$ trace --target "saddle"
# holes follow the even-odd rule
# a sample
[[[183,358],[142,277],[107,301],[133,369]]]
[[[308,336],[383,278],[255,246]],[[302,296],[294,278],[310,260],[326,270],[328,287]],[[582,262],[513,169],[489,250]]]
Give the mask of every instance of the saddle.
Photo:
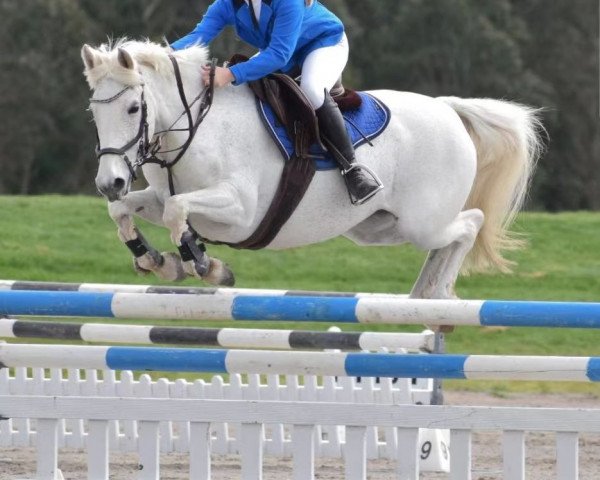
[[[247,239],[240,243],[227,245],[240,249],[261,249],[268,245],[276,236],[298,206],[310,184],[316,171],[314,162],[309,152],[310,147],[315,144],[326,150],[320,139],[317,116],[314,109],[296,81],[288,74],[273,73],[261,79],[247,83],[258,101],[266,103],[271,107],[278,122],[284,127],[293,144],[293,154],[285,164],[280,181],[270,207],[254,233]],[[359,108],[363,99],[353,90],[345,90],[339,79],[330,93],[343,111]],[[230,59],[229,66],[248,60],[245,56],[237,54]]]
[[[295,157],[309,157],[309,146],[316,144],[325,150],[320,138],[317,117],[313,107],[295,79],[300,76],[300,70],[296,69],[288,74],[274,73],[255,81],[247,82],[250,88],[258,99],[270,106],[278,121],[286,130],[289,137],[294,142]],[[353,90],[344,88],[340,78],[329,93],[336,102],[342,112],[359,108],[362,103],[362,98]],[[244,55],[236,54],[229,60],[229,66],[248,60]]]

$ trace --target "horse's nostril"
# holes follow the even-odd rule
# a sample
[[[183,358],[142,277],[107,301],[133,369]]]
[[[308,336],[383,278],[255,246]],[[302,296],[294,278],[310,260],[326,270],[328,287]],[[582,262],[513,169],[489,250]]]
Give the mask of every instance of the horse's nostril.
[[[124,179],[120,178],[116,178],[114,181],[114,187],[115,191],[119,191],[123,189],[124,188],[126,183]]]

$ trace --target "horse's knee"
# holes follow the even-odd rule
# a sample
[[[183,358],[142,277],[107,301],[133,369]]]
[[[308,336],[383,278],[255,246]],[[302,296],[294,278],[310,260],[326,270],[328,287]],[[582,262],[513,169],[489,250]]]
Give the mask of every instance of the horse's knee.
[[[165,201],[165,203],[163,215],[163,219],[166,225],[170,225],[179,222],[183,222],[187,219],[188,211],[187,202],[177,196],[172,196]]]
[[[186,202],[176,196],[172,196],[165,203],[163,215],[163,222],[171,231],[172,241],[176,244],[180,241],[182,236],[188,229],[187,223],[188,213],[188,207]]]
[[[130,209],[124,201],[119,200],[108,203],[108,211],[109,215],[114,222],[117,223],[123,218],[131,215]]]

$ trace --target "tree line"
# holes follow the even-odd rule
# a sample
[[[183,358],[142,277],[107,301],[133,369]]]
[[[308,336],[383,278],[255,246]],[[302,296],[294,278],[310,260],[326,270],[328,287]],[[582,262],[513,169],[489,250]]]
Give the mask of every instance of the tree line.
[[[539,164],[531,192],[529,207],[553,211],[568,209],[600,209],[600,138],[598,60],[598,4],[589,0],[409,0],[321,0],[344,20],[351,45],[350,61],[345,74],[345,84],[360,89],[392,88],[437,96],[488,97],[508,99],[543,108],[542,115],[547,131],[547,150]],[[93,152],[95,137],[87,104],[90,93],[84,81],[79,53],[83,43],[97,44],[122,36],[172,41],[193,29],[210,2],[201,0],[75,0],[0,0],[0,119],[0,194],[64,193],[92,193],[96,164]],[[223,61],[237,51],[248,50],[229,31],[211,45],[211,53]]]

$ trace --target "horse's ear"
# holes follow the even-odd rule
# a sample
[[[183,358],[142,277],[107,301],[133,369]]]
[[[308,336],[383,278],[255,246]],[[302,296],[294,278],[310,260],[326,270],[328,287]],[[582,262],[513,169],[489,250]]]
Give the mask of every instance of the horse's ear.
[[[122,48],[118,48],[118,60],[120,65],[124,68],[132,70],[135,69],[135,63],[132,57],[126,50]]]
[[[93,48],[88,45],[89,44],[84,44],[82,48],[81,53],[82,59],[87,70],[91,70],[100,63],[100,61]]]

